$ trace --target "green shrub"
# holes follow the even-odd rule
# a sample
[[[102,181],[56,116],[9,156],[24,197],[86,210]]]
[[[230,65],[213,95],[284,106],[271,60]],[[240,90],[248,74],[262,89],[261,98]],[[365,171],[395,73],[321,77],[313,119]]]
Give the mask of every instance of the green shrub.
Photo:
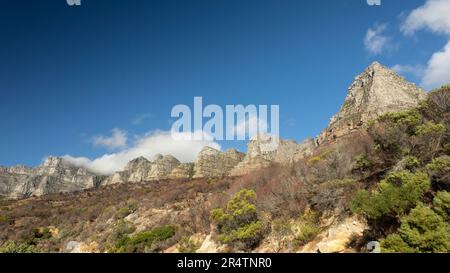
[[[416,208],[412,209],[409,215],[406,216],[401,219],[401,224],[397,234],[389,235],[386,239],[381,241],[382,252],[418,252],[422,253],[427,252],[450,252],[450,227],[440,215],[436,214],[433,210],[421,203],[419,203]]]
[[[113,225],[113,230],[111,236],[112,240],[115,241],[121,240],[121,239],[134,232],[136,228],[129,222],[123,219],[122,219],[118,221]]]
[[[419,136],[429,136],[433,138],[437,138],[445,132],[445,126],[441,124],[437,124],[433,122],[429,121],[428,121],[421,125],[418,125],[415,129],[415,134]]]
[[[444,143],[444,152],[448,155],[450,155],[450,143],[446,143],[445,145]]]
[[[177,250],[181,253],[195,253],[200,247],[201,246],[199,242],[195,240],[188,236],[184,236],[186,237],[181,238],[179,242],[178,241],[178,246]]]
[[[10,219],[11,218],[7,215],[0,215],[0,224],[3,223],[8,222]]]
[[[427,169],[428,169],[434,173],[449,173],[450,171],[450,156],[443,156],[433,159],[431,163],[427,164]]]
[[[131,236],[125,236],[117,242],[116,247],[116,252],[146,252],[151,251],[155,243],[161,242],[174,236],[176,232],[176,227],[172,225],[165,225],[167,226],[158,227],[149,231],[145,231],[137,233]]]
[[[243,248],[250,248],[256,245],[262,237],[262,224],[258,218],[256,204],[256,195],[254,191],[246,189],[242,189],[226,204],[225,208],[218,208],[211,211],[211,218],[217,225],[219,232],[219,241],[228,244],[237,244],[242,245]]]
[[[133,213],[138,210],[138,205],[135,203],[131,203],[124,207],[118,210],[116,217],[118,219],[124,218],[125,217]]]
[[[441,144],[445,131],[446,131],[445,126],[439,123],[435,123],[430,121],[428,121],[420,125],[415,128],[415,136],[413,137],[414,147],[415,153],[420,155],[421,159],[429,159],[433,158],[435,154],[442,150]]]
[[[364,190],[358,192],[351,202],[350,207],[353,212],[366,215],[370,219],[376,219],[386,215],[397,216],[402,214],[405,210],[419,202],[422,196],[430,187],[430,182],[427,174],[420,172],[416,173],[412,173],[408,171],[393,172],[380,182],[378,189],[371,193]]]
[[[389,253],[413,253],[417,252],[415,248],[410,247],[402,238],[399,234],[390,234],[392,235],[388,235],[385,239],[381,241],[381,244],[382,252]]]
[[[442,188],[446,189],[450,188],[450,156],[442,156],[431,160],[433,161],[425,166],[428,170],[432,178],[433,182],[437,183],[439,188],[444,187]]]
[[[405,168],[408,170],[413,171],[422,165],[420,161],[417,157],[411,156],[407,156],[404,160]]]
[[[437,193],[433,200],[434,210],[445,219],[447,220],[445,221],[450,221],[450,193],[446,191],[439,191],[441,192],[437,192]]]
[[[353,170],[362,172],[367,170],[371,168],[372,165],[370,161],[368,160],[366,155],[359,155],[355,157],[355,162],[353,166]]]
[[[405,126],[409,129],[412,129],[420,123],[422,119],[422,117],[420,113],[417,109],[410,109],[412,110],[407,110],[403,111],[395,112],[388,113],[378,118],[378,121],[394,124],[392,125],[396,126]]]
[[[0,253],[36,253],[41,252],[37,246],[24,243],[20,243],[12,241],[9,241],[0,247]]]
[[[298,246],[304,245],[313,239],[318,235],[320,231],[319,224],[319,219],[318,214],[312,211],[308,211],[302,216],[300,218],[298,222],[295,226],[296,231],[295,242]]]
[[[407,111],[386,114],[380,117],[368,127],[368,132],[374,141],[375,144],[374,151],[381,159],[387,163],[395,163],[402,157],[410,152],[411,148],[411,137],[414,133],[415,128],[420,122],[422,118],[418,111],[407,110]]]
[[[255,221],[237,228],[233,230],[227,234],[219,234],[219,240],[224,243],[230,243],[237,242],[249,247],[256,245],[261,240],[262,222],[260,221]]]

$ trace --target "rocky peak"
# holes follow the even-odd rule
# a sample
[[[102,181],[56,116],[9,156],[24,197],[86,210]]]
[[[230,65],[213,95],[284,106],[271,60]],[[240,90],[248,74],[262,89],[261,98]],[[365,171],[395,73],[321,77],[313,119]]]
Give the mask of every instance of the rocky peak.
[[[180,161],[171,155],[166,155],[152,162],[151,168],[148,173],[148,180],[150,180],[167,179],[168,177],[171,173],[174,168],[181,164]]]
[[[181,164],[180,161],[171,155],[166,155],[156,154],[151,162],[144,157],[139,157],[130,161],[125,168],[124,171],[117,172],[107,179],[104,184],[111,184],[131,182],[153,181],[156,180],[169,178],[171,175],[173,170]],[[184,166],[173,175],[178,177],[176,178],[181,178],[183,171],[187,170],[188,166]],[[188,177],[188,174],[185,175]]]
[[[61,166],[63,163],[63,159],[59,157],[51,156],[50,156],[46,158],[41,166],[41,167],[46,168],[55,168]]]
[[[176,165],[180,164],[180,161],[178,159],[171,155],[166,155],[161,159],[161,163],[162,162],[170,164],[178,164]]]
[[[158,153],[159,154],[155,154],[153,157],[152,161],[155,161],[163,159],[163,155]]]
[[[132,160],[126,165],[125,170],[133,171],[139,168],[148,168],[151,163],[151,162],[144,157],[142,157],[142,156]]]
[[[79,191],[85,189],[97,186],[103,178],[95,175],[82,168],[75,167],[69,164],[59,157],[50,156],[39,166],[35,168],[31,168],[19,165],[14,167],[3,168],[4,172],[0,172],[0,196],[13,199],[31,196],[38,196],[51,193]]]
[[[370,120],[386,113],[402,110],[417,106],[418,102],[426,98],[426,93],[414,84],[407,81],[393,70],[386,67],[375,61],[363,72],[355,78],[349,89],[343,105],[338,113],[332,117],[330,122],[326,130],[319,138],[319,143],[339,137],[359,128]]]

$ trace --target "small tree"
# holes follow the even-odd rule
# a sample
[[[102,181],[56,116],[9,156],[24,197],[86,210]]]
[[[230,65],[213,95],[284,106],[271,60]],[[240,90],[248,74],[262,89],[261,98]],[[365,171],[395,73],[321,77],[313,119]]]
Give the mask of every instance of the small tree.
[[[436,158],[430,163],[426,165],[426,167],[431,175],[434,185],[435,186],[439,189],[443,189],[448,190],[450,189],[450,156],[442,156],[437,158]]]
[[[433,201],[434,209],[439,215],[441,215],[446,221],[450,221],[450,193],[446,191],[441,191],[436,194]]]
[[[393,172],[380,182],[378,189],[371,193],[364,190],[358,192],[352,201],[350,207],[353,212],[357,213],[361,213],[365,215],[370,219],[376,219],[386,215],[397,217],[397,216],[402,214],[405,210],[419,202],[422,196],[430,187],[430,182],[427,174],[420,172],[416,173],[412,173],[408,171]]]
[[[412,209],[409,215],[402,218],[400,227],[397,234],[389,235],[386,239],[381,241],[381,247],[384,252],[450,252],[450,227],[440,215],[436,214],[433,210],[421,203],[419,203],[416,208]]]
[[[417,126],[414,133],[414,143],[416,147],[416,152],[423,158],[433,158],[434,156],[441,148],[442,141],[446,130],[445,126],[441,124],[437,124],[428,120],[427,122]]]
[[[211,218],[217,225],[219,232],[219,240],[223,243],[232,244],[246,248],[250,248],[256,245],[262,239],[262,223],[258,218],[256,203],[256,195],[254,191],[246,189],[240,191],[230,200],[228,202],[224,208],[218,208],[211,211]]]

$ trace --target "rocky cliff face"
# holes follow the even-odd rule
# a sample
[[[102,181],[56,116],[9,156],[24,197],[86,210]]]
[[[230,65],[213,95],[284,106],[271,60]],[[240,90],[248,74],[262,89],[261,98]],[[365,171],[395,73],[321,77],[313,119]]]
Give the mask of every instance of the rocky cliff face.
[[[194,178],[209,177],[219,177],[223,176],[228,175],[231,170],[244,158],[244,154],[239,152],[235,149],[229,149],[228,151],[224,152],[219,151],[210,147],[205,147],[199,154],[194,168],[195,172]]]
[[[129,162],[123,171],[117,172],[110,177],[103,183],[104,185],[130,182],[133,183],[147,181],[152,181],[162,179],[167,179],[175,176],[178,178],[188,178],[190,176],[185,172],[183,172],[185,166],[180,166],[181,164],[176,158],[170,155],[163,156],[159,154],[154,156],[152,162],[143,157],[137,158]],[[178,167],[179,167],[174,174],[171,173]],[[186,176],[182,177],[184,173]]]
[[[256,170],[267,167],[273,163],[288,164],[296,161],[311,154],[315,146],[313,139],[308,139],[299,144],[297,142],[289,140],[283,140],[269,136],[259,135],[250,141],[248,145],[248,151],[244,158],[236,167],[231,170],[230,175],[235,176],[244,175]]]
[[[374,61],[362,74],[357,76],[349,88],[347,96],[339,112],[333,116],[327,128],[318,138],[318,142],[332,141],[334,139],[347,134],[361,127],[370,120],[389,112],[399,111],[417,106],[418,102],[426,98],[426,93],[415,85],[410,83],[390,69]]]
[[[64,162],[61,158],[50,157],[40,166],[34,169],[23,166],[0,168],[0,196],[8,198],[19,198],[50,193],[75,191],[102,185],[121,183],[131,183],[164,179],[181,179],[232,176],[241,176],[256,170],[267,167],[273,163],[288,164],[311,155],[316,147],[321,144],[349,134],[357,130],[370,120],[388,112],[403,110],[416,106],[426,95],[422,90],[399,76],[393,71],[375,62],[356,78],[349,88],[347,97],[339,112],[332,117],[327,129],[315,139],[308,139],[299,144],[294,141],[289,141],[262,135],[257,136],[249,142],[247,154],[241,153],[234,149],[222,152],[206,146],[199,154],[195,163],[181,163],[171,155],[156,155],[151,161],[143,157],[137,158],[129,162],[123,171],[117,172],[111,176],[106,178],[90,173],[85,169],[71,166]]]
[[[52,193],[77,191],[98,186],[101,182],[103,177],[90,173],[85,169],[71,166],[64,162],[63,158],[53,157],[48,157],[44,163],[36,168],[31,168],[23,166],[18,166],[6,168],[0,168],[0,196],[5,198],[12,199],[22,198],[32,196],[40,196],[46,194]]]

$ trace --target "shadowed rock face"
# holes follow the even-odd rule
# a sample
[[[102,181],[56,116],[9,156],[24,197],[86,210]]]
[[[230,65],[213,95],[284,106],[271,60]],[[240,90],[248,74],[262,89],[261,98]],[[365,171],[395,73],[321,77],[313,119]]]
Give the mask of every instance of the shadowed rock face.
[[[330,123],[327,128],[318,138],[318,143],[329,141],[358,129],[369,121],[386,113],[391,112],[399,111],[417,106],[419,102],[426,98],[426,93],[415,85],[410,83],[390,69],[374,61],[362,74],[357,76],[351,86],[349,87],[347,96],[339,112],[331,118]]]
[[[103,178],[87,171],[86,169],[76,167],[66,164],[62,158],[54,157],[48,157],[43,164],[34,169],[23,166],[18,166],[6,168],[0,168],[0,196],[9,199],[14,199],[32,196],[39,196],[51,193],[79,191],[87,188],[91,188],[99,185]]]
[[[195,164],[195,173],[194,178],[209,177],[221,177],[229,174],[230,171],[244,158],[244,154],[239,152],[235,149],[229,149],[228,151],[224,152],[219,151],[210,147],[205,147],[199,154],[197,160]]]

